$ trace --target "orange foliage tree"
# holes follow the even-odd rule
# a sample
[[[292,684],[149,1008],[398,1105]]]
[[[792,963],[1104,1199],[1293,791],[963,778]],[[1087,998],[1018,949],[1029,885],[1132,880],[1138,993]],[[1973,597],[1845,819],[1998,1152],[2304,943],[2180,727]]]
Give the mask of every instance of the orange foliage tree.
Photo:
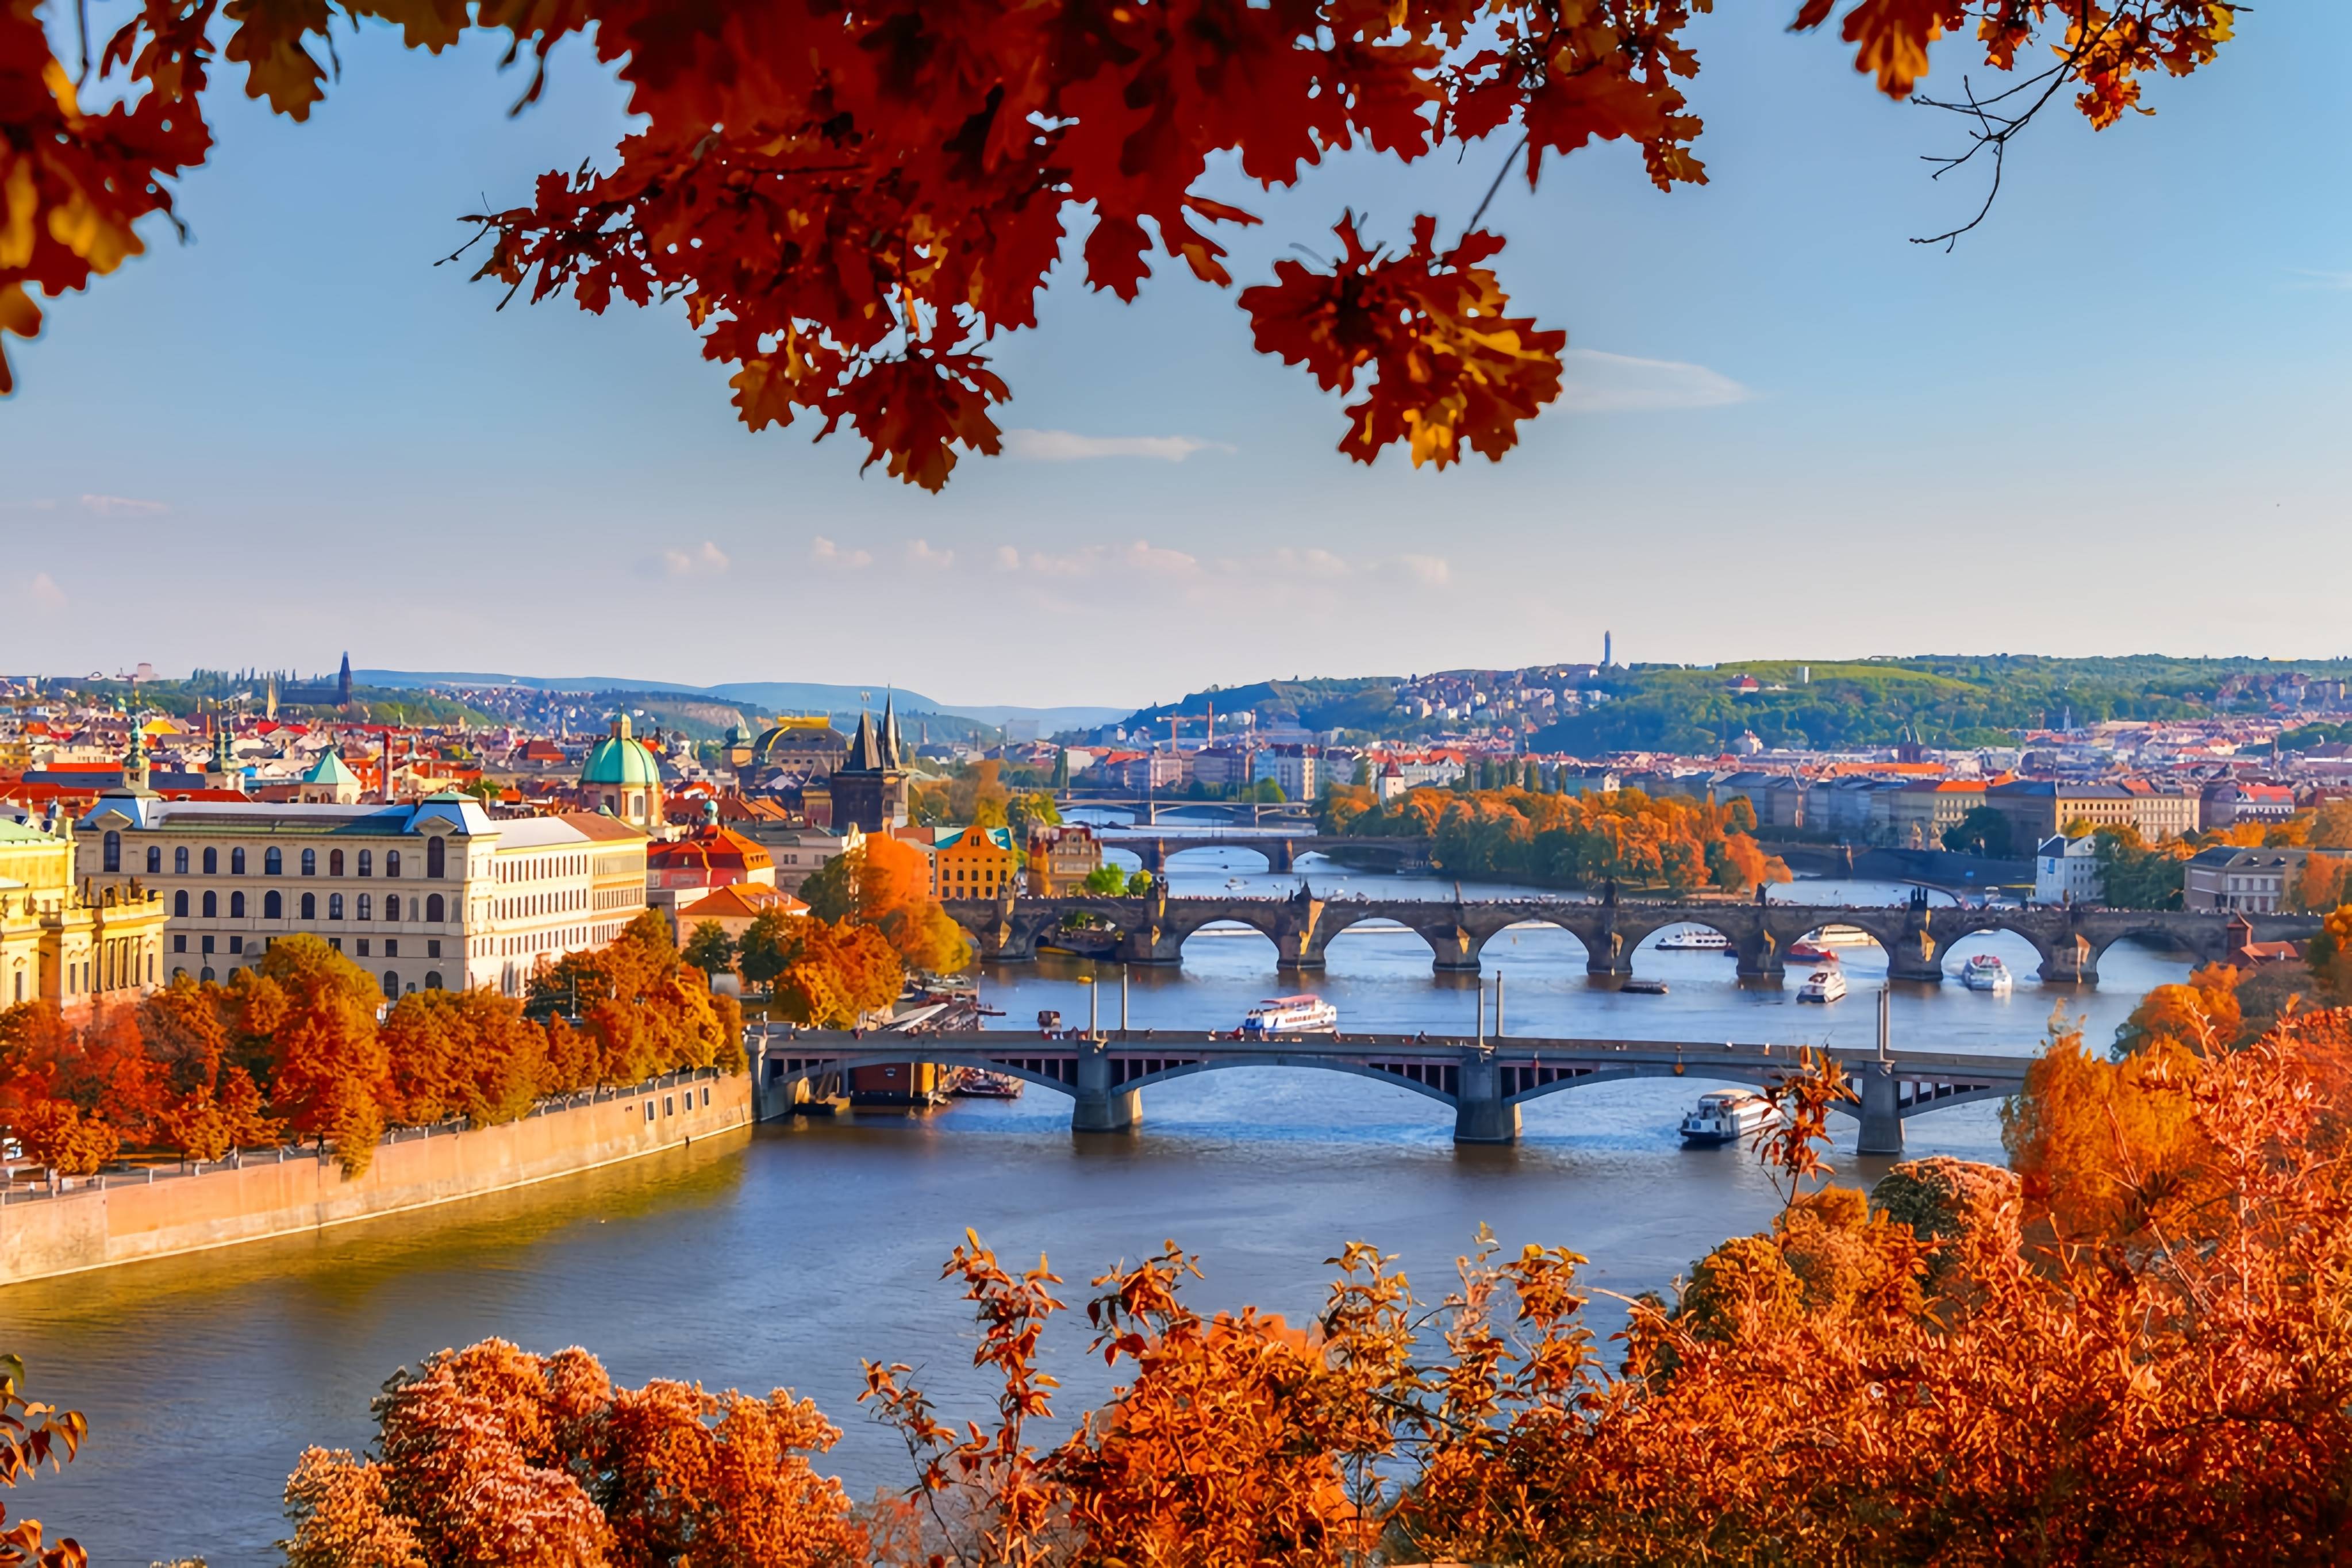
[[[2306,946],[2307,962],[2317,983],[2337,1002],[2352,1005],[2352,903],[2346,903],[2327,916],[2321,931]]]
[[[2234,966],[2212,963],[2194,970],[2186,984],[2159,985],[2148,991],[2117,1031],[2115,1049],[2118,1055],[2135,1052],[2167,1040],[2200,1055],[2239,1045],[2245,1020],[2238,991],[2244,973]]]
[[[385,1126],[385,1107],[392,1100],[391,1060],[376,1027],[376,1014],[384,1000],[374,980],[320,938],[302,932],[273,944],[239,993],[244,1030],[271,1041],[272,1107],[294,1133],[332,1145],[347,1175],[364,1172]]]
[[[777,1008],[790,1020],[815,1028],[848,1028],[867,1014],[888,1005],[900,993],[905,984],[905,966],[880,929],[851,922],[829,923],[811,917],[798,923],[789,957],[772,991]]]
[[[937,973],[953,973],[966,967],[970,957],[970,941],[931,895],[929,865],[920,850],[903,840],[875,835],[849,856],[852,900],[848,920],[877,931],[908,968]]]
[[[1581,887],[1612,879],[1634,885],[1662,885],[1677,893],[1706,887],[1745,893],[1761,883],[1790,880],[1786,864],[1763,853],[1748,830],[1754,828],[1753,810],[1743,798],[1718,807],[1696,800],[1651,796],[1634,790],[1584,795],[1550,795],[1517,788],[1467,793],[1426,788],[1411,790],[1395,801],[1349,813],[1341,831],[1351,835],[1430,837],[1437,863],[1457,875],[1488,876]]]
[[[964,450],[998,451],[992,408],[1011,395],[981,351],[996,334],[1032,326],[1076,208],[1092,208],[1080,251],[1087,285],[1133,300],[1157,246],[1207,283],[1233,283],[1215,229],[1259,220],[1206,190],[1217,167],[1265,189],[1290,185],[1328,155],[1360,147],[1411,162],[1514,132],[1532,186],[1547,157],[1622,139],[1661,189],[1705,179],[1684,86],[1699,68],[1688,32],[1700,0],[1184,0],[1106,8],[1064,0],[836,6],[815,0],[756,0],[683,8],[673,0],[312,0],[303,5],[142,0],[112,37],[81,42],[99,79],[57,57],[49,36],[89,14],[38,0],[0,2],[0,334],[31,335],[41,321],[31,293],[79,289],[142,249],[142,220],[175,218],[171,184],[210,153],[204,95],[220,59],[241,70],[244,91],[299,121],[323,97],[336,18],[390,24],[408,47],[441,51],[479,27],[535,62],[525,102],[538,97],[552,50],[575,35],[625,83],[635,124],[616,152],[541,177],[528,204],[485,216],[485,275],[540,299],[568,293],[585,310],[680,297],[706,357],[730,366],[739,416],[754,429],[807,416],[856,428],[892,475],[936,489]],[[1564,333],[1517,314],[1490,264],[1503,242],[1476,226],[1484,204],[1452,241],[1423,214],[1401,247],[1343,215],[1333,257],[1277,262],[1272,280],[1240,293],[1258,346],[1352,396],[1340,449],[1360,461],[1400,443],[1415,463],[1501,455],[1559,387]],[[1937,37],[1968,31],[1992,68],[2042,62],[1968,121],[1988,162],[2064,87],[2095,127],[2138,108],[2143,75],[2192,71],[2231,36],[2236,6],[2216,0],[1801,0],[1798,29],[1841,23],[1857,66],[1892,97],[1910,95]]]

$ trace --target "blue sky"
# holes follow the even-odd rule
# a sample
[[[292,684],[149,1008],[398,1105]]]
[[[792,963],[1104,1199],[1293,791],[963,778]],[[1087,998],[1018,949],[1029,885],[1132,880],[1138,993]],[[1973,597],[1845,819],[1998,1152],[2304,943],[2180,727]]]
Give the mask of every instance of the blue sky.
[[[1000,342],[1015,457],[964,462],[943,497],[857,472],[862,445],[742,430],[677,311],[510,306],[436,258],[466,237],[457,214],[521,200],[537,173],[608,153],[623,123],[617,90],[576,46],[559,52],[546,100],[517,120],[492,47],[411,57],[381,33],[341,43],[343,82],[305,126],[216,91],[217,152],[178,196],[195,234],[52,306],[43,340],[12,347],[20,389],[0,410],[0,670],[70,672],[129,663],[395,667],[904,684],[956,702],[1144,702],[1217,681],[1596,658],[1604,627],[1633,659],[1957,651],[2255,653],[2313,657],[2352,653],[2352,412],[2351,9],[2260,7],[2213,68],[2148,91],[2157,114],[2099,134],[2054,111],[2014,152],[1993,216],[1950,254],[1907,243],[1971,211],[1980,186],[1930,184],[1919,155],[1952,148],[1957,129],[1927,110],[1880,101],[1832,39],[1783,33],[1789,4],[1732,5],[1700,26],[1709,186],[1657,195],[1621,148],[1552,163],[1539,194],[1507,184],[1487,218],[1512,240],[1498,267],[1518,302],[1571,334],[1570,391],[1503,464],[1415,472],[1392,454],[1367,470],[1338,457],[1339,401],[1252,348],[1233,298],[1167,268],[1126,308],[1058,276],[1039,329]],[[1409,170],[1370,157],[1327,165],[1289,193],[1233,193],[1270,221],[1232,242],[1244,284],[1351,206],[1394,236],[1422,209],[1457,227],[1501,155],[1491,146]],[[1929,86],[1956,87],[1964,51],[1946,49]]]

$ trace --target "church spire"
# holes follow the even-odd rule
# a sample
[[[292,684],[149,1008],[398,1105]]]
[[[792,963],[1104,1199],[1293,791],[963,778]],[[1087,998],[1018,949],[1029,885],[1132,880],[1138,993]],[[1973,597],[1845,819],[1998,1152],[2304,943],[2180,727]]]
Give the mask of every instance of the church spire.
[[[887,690],[880,741],[883,766],[894,769],[903,766],[905,754],[902,740],[894,713],[894,693]]]
[[[352,695],[352,677],[347,650],[342,656],[337,684],[337,700],[339,706],[347,706],[351,703]]]

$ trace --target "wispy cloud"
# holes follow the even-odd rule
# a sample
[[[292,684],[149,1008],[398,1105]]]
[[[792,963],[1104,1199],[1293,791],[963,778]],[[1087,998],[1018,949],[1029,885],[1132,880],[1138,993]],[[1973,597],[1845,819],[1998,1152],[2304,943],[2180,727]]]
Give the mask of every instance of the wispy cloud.
[[[1065,462],[1100,458],[1129,458],[1180,463],[1194,454],[1208,450],[1232,452],[1232,446],[1181,436],[1113,437],[1087,436],[1063,430],[1013,429],[1005,432],[1003,447],[1008,457],[1031,461]]]
[[[1712,369],[1694,363],[1634,357],[1586,349],[1570,349],[1561,355],[1565,371],[1560,407],[1585,412],[1665,411],[1720,406],[1746,401],[1754,395],[1748,388]]]
[[[849,570],[861,569],[871,565],[874,558],[869,552],[860,549],[844,549],[834,541],[824,536],[816,536],[812,541],[810,555],[811,562],[820,567]]]
[[[730,558],[713,542],[706,540],[692,549],[665,549],[660,557],[661,570],[670,577],[686,577],[719,575],[729,571],[731,565]]]
[[[1408,553],[1397,557],[1397,563],[1400,568],[1427,585],[1442,586],[1450,582],[1451,574],[1450,563],[1443,558],[1430,555]]]
[[[28,595],[37,605],[49,608],[61,608],[68,603],[68,596],[48,573],[41,572],[34,576],[27,586]]]
[[[1077,578],[1124,573],[1166,577],[1195,575],[1202,570],[1199,559],[1182,552],[1152,546],[1147,541],[1138,540],[1124,545],[1090,545],[1070,552],[1029,552],[1025,554],[1009,546],[1000,546],[995,553],[998,570],[1050,578]]]
[[[925,539],[918,538],[907,542],[901,549],[901,557],[908,566],[916,569],[942,570],[951,567],[955,560],[955,552],[951,549],[934,548]]]
[[[2294,289],[2338,291],[2352,290],[2352,270],[2293,268],[2289,271],[2295,280],[2286,286]]]
[[[158,514],[169,510],[165,503],[154,500],[99,494],[84,494],[78,498],[78,504],[84,510],[101,516]]]

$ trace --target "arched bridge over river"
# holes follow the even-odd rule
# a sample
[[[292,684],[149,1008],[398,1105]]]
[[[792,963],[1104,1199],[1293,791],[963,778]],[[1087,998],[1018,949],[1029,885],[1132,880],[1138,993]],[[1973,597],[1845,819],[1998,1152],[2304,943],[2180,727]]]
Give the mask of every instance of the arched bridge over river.
[[[2218,962],[2230,952],[2229,916],[2083,907],[1977,908],[1930,905],[1921,893],[1905,904],[1884,906],[1545,899],[1477,900],[1321,899],[1307,889],[1288,897],[1172,897],[1159,889],[1141,898],[1073,897],[947,900],[945,910],[972,938],[983,960],[1014,962],[1033,959],[1045,943],[1116,963],[1177,964],[1185,939],[1212,924],[1238,924],[1258,931],[1274,942],[1282,971],[1320,971],[1332,938],[1367,921],[1394,922],[1417,931],[1431,946],[1437,973],[1477,973],[1485,943],[1512,926],[1532,923],[1557,925],[1573,933],[1586,949],[1589,973],[1630,976],[1635,950],[1648,936],[1671,926],[1696,925],[1720,932],[1730,942],[1741,977],[1771,980],[1785,974],[1787,947],[1827,923],[1852,926],[1867,933],[1887,952],[1892,979],[1937,983],[1944,977],[1945,949],[1962,938],[1988,931],[2011,931],[2034,946],[2044,982],[2095,984],[2100,954],[2126,937],[2143,937]],[[2257,941],[2304,939],[2319,930],[2316,916],[2256,914],[2244,917]]]
[[[1072,1129],[1083,1132],[1122,1132],[1140,1123],[1142,1089],[1200,1072],[1255,1067],[1301,1068],[1344,1073],[1403,1087],[1452,1109],[1457,1142],[1508,1143],[1519,1135],[1521,1105],[1556,1092],[1634,1078],[1679,1078],[1699,1084],[1773,1085],[1795,1070],[1799,1047],[1777,1045],[1507,1037],[1485,1040],[1405,1036],[1320,1035],[1245,1042],[1194,1032],[1126,1031],[1075,1039],[979,1030],[931,1035],[789,1031],[774,1026],[751,1035],[758,1113],[762,1120],[789,1114],[812,1081],[861,1067],[917,1061],[1009,1075],[1073,1100]],[[2032,1057],[1833,1049],[1862,1098],[1846,1110],[1860,1123],[1857,1146],[1861,1153],[1900,1153],[1903,1121],[1926,1111],[2018,1092]]]

